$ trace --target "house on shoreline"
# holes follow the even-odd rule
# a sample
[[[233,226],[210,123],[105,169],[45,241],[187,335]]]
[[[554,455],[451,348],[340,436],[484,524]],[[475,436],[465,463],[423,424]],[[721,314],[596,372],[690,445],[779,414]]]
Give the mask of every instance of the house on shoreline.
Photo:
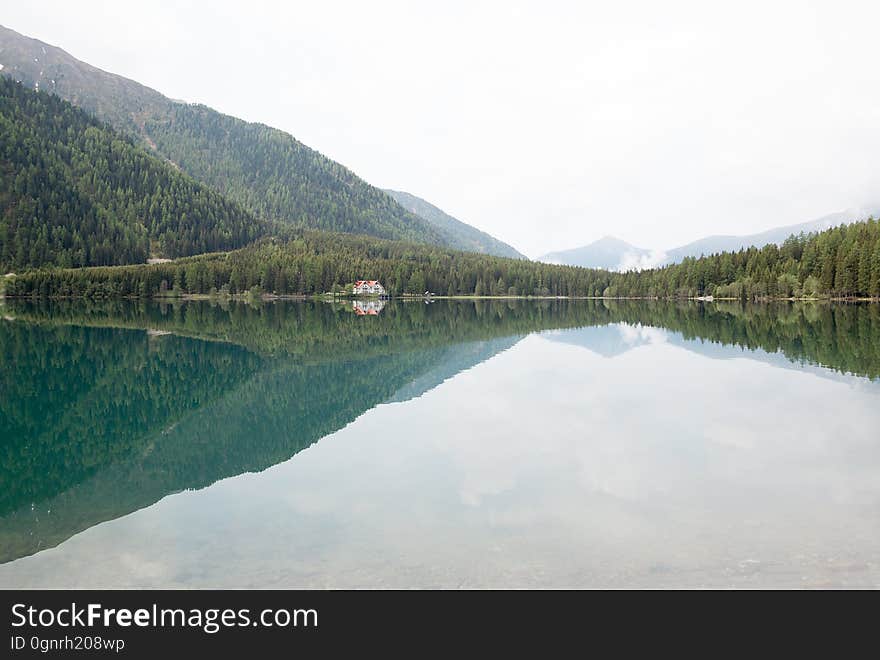
[[[385,295],[386,292],[384,288],[378,280],[359,280],[354,283],[353,292],[354,295]]]

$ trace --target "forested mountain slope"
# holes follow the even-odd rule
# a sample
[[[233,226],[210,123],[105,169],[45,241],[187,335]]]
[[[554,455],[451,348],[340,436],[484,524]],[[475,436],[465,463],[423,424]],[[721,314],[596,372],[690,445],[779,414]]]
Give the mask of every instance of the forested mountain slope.
[[[0,73],[31,87],[57,94],[154,149],[157,154],[179,165],[184,171],[246,207],[260,219],[286,222],[304,227],[370,235],[440,245],[450,244],[444,233],[400,206],[379,189],[371,186],[348,169],[304,145],[285,132],[259,124],[245,122],[203,106],[175,102],[138,83],[97,69],[54,47],[0,26]]]
[[[151,255],[175,257],[240,247],[262,234],[265,228],[241,207],[142,149],[130,140],[55,95],[32,91],[8,78],[0,77],[0,268],[5,271],[50,265],[66,267],[143,263]]]
[[[402,206],[444,232],[449,238],[449,246],[456,249],[505,257],[526,259],[526,257],[511,246],[486,233],[451,216],[425,200],[406,192],[387,189],[384,191]]]

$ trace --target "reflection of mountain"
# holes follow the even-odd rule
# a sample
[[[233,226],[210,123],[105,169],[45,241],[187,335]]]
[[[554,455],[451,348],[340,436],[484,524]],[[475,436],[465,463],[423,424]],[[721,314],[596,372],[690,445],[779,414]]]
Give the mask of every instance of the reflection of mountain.
[[[791,359],[781,350],[777,352],[769,352],[763,348],[747,348],[740,344],[722,342],[704,338],[687,338],[679,331],[654,331],[662,333],[662,342],[714,360],[747,359],[760,362],[779,368],[806,371],[824,378],[841,381],[846,378],[843,374],[798,358]],[[548,331],[540,334],[545,338],[554,342],[572,345],[584,348],[604,358],[616,358],[635,348],[652,343],[658,339],[643,326],[620,323],[611,325]]]
[[[762,348],[746,349],[741,346],[721,343],[705,340],[685,339],[680,333],[669,333],[666,338],[666,342],[706,358],[716,360],[746,359],[764,363],[776,368],[794,370],[811,373],[822,378],[844,382],[848,377],[838,371],[801,360],[788,358],[783,352],[768,352]]]
[[[418,397],[453,377],[459,373],[487,360],[497,354],[509,349],[521,340],[522,336],[513,336],[459,345],[447,349],[443,349],[446,353],[442,360],[438,360],[438,365],[396,391],[386,402],[392,403],[397,402],[404,402]]]
[[[816,365],[838,372],[867,377],[874,379],[880,378],[880,305],[786,304],[744,306],[719,302],[718,304],[652,305],[641,313],[635,313],[630,305],[625,308],[630,321],[665,328],[681,333],[684,340],[700,340],[752,350],[761,349],[766,353],[783,355],[789,363]],[[753,358],[753,353],[745,351],[742,355]]]
[[[185,417],[253,376],[262,366],[262,358],[237,347],[205,342],[193,342],[176,336],[151,338],[147,333],[106,328],[54,327],[12,322],[0,324],[0,342],[6,362],[0,374],[3,396],[0,400],[0,437],[5,438],[0,449],[0,514],[50,497],[131,455],[146,450],[145,436],[163,432]]]
[[[848,374],[880,379],[880,305],[781,304],[744,306],[727,303],[708,304],[635,301],[598,303],[594,321],[598,326],[572,330],[545,332],[543,336],[553,341],[581,346],[605,357],[613,357],[650,341],[650,329],[659,327],[673,332],[665,338],[669,342],[711,358],[747,357],[779,366],[808,365]]]
[[[461,305],[432,316],[431,306],[405,305],[394,307],[395,314],[365,325],[352,315],[327,305],[296,305],[257,309],[235,306],[218,314],[198,304],[192,307],[212,342],[167,333],[176,327],[188,333],[194,326],[179,309],[155,316],[156,309],[125,313],[119,322],[145,325],[147,332],[106,327],[115,317],[85,314],[94,327],[72,326],[73,312],[62,306],[56,323],[38,309],[22,303],[9,311],[41,322],[6,321],[0,324],[0,346],[8,360],[1,375],[4,395],[0,401],[0,435],[5,439],[0,456],[0,561],[6,561],[50,547],[91,526],[148,506],[171,492],[204,487],[229,476],[264,469],[285,460],[384,401],[413,398],[515,343],[527,327],[539,327],[544,318],[540,308],[520,306],[499,314],[490,306]],[[217,339],[240,335],[268,349],[263,355]]]
[[[260,471],[284,461],[325,436],[341,428],[391,395],[395,388],[419,375],[430,355],[415,352],[381,358],[375,357],[359,362],[327,362],[318,366],[289,364],[258,373],[201,407],[177,418],[165,428],[155,428],[142,436],[140,446],[93,471],[87,478],[32,507],[27,502],[0,520],[1,560],[7,560],[53,546],[76,533],[105,520],[115,518],[152,504],[170,493],[204,487],[224,478],[247,472]],[[198,350],[201,342],[185,339],[186,350]]]
[[[543,337],[552,341],[583,347],[605,358],[612,358],[620,355],[636,347],[649,343],[649,338],[635,328],[615,324],[611,325],[589,327],[567,330],[556,330],[542,333]]]
[[[874,378],[880,377],[880,306],[787,305],[759,306],[584,302],[388,304],[380,316],[366,322],[343,306],[310,303],[223,307],[202,303],[172,305],[111,303],[107,305],[8,303],[0,321],[0,348],[4,356],[0,385],[0,563],[56,545],[77,532],[144,507],[180,490],[204,487],[220,479],[273,466],[346,425],[381,402],[407,401],[510,347],[530,332],[577,327],[570,333],[546,333],[550,339],[584,346],[609,357],[649,341],[653,326],[672,330],[671,341],[715,357],[734,354],[770,361],[807,363]]]

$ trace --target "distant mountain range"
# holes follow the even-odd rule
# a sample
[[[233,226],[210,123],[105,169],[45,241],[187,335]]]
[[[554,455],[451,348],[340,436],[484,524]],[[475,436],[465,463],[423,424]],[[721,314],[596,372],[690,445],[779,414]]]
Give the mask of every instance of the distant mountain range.
[[[607,236],[586,246],[567,250],[548,253],[537,260],[543,262],[615,270],[627,270],[660,266],[677,263],[688,257],[698,257],[726,251],[736,251],[753,246],[762,247],[771,243],[781,244],[792,235],[822,231],[832,227],[880,216],[880,204],[864,208],[855,208],[827,215],[807,222],[775,228],[756,234],[740,236],[724,235],[709,236],[680,247],[665,251],[653,250],[637,247],[615,237]]]
[[[285,132],[260,124],[246,122],[204,106],[175,101],[134,81],[101,70],[78,60],[59,48],[0,26],[0,73],[32,89],[54,93],[135,140],[147,150],[241,206],[257,221],[289,224],[300,227],[366,235],[464,249],[492,252],[510,247],[462,223],[433,222],[403,208],[394,198],[356,176],[353,172],[310,148]]]
[[[403,207],[426,221],[443,232],[451,241],[450,247],[467,251],[520,259],[527,258],[511,246],[451,216],[423,199],[409,193],[387,189],[384,191]]]

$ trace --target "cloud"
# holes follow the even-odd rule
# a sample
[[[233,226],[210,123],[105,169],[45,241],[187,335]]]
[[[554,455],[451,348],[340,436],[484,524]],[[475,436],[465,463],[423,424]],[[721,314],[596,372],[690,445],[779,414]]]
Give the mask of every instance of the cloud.
[[[630,252],[623,255],[620,264],[614,269],[619,272],[623,272],[635,270],[636,271],[653,268],[663,265],[667,259],[667,255],[664,251],[658,250],[654,250],[647,254]]]
[[[624,342],[629,345],[656,344],[667,342],[667,331],[656,328],[639,324],[620,323],[617,327]]]

